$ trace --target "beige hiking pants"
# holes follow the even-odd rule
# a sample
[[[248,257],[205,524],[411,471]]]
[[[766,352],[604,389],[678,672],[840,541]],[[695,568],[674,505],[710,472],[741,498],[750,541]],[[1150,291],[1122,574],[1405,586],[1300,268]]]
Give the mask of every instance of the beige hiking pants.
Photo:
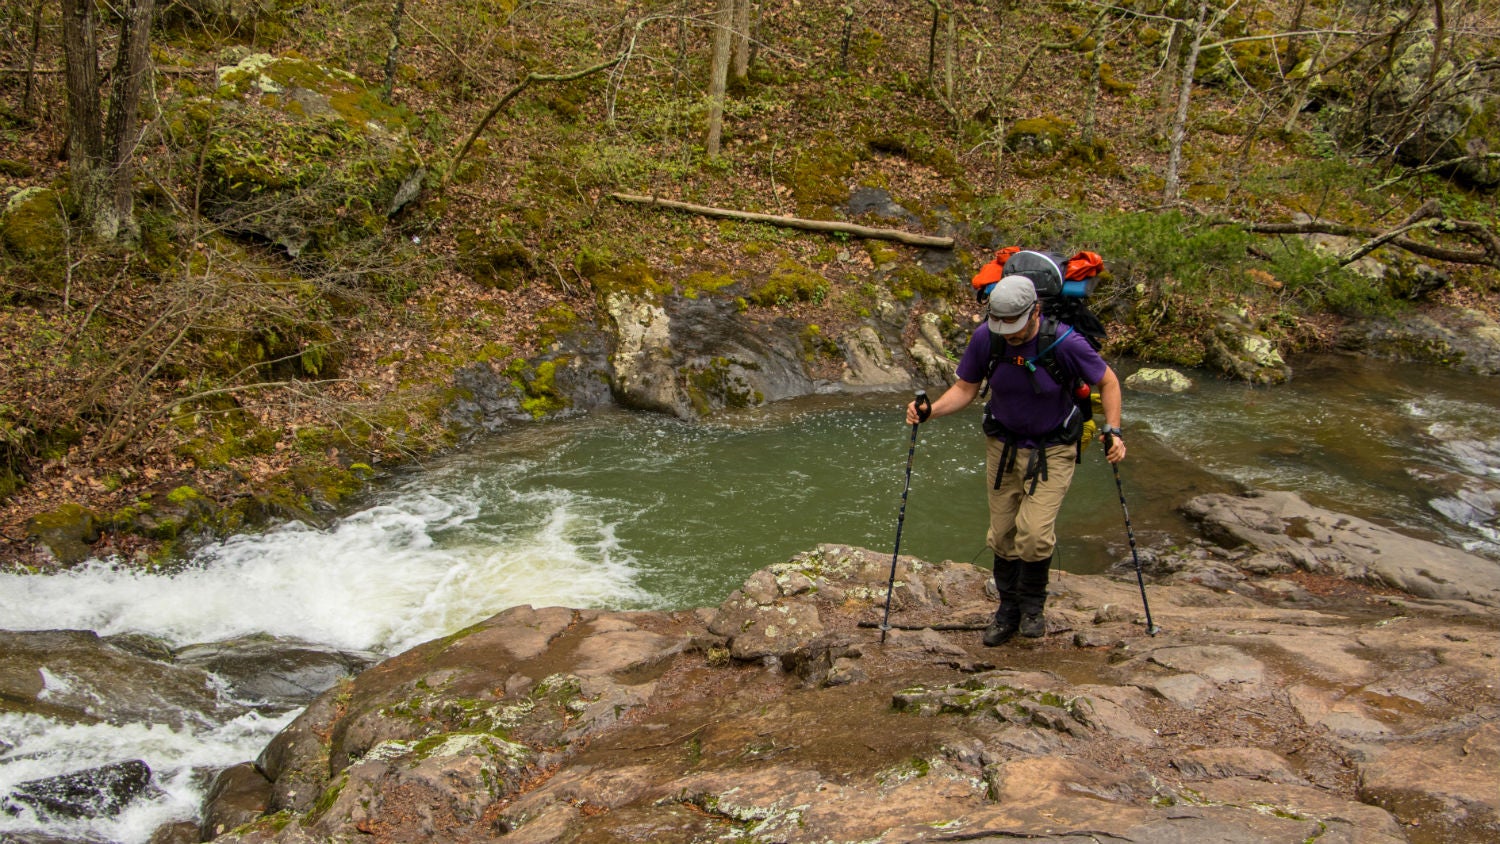
[[[986,478],[990,519],[987,541],[990,548],[997,555],[1026,562],[1045,560],[1053,555],[1056,542],[1055,522],[1074,475],[1077,447],[1073,444],[1051,446],[1046,450],[1048,477],[1038,480],[1034,494],[1027,495],[1031,482],[1022,480],[1032,454],[1032,449],[1019,449],[1013,466],[995,489],[995,476],[1005,443],[1000,438],[988,437]]]

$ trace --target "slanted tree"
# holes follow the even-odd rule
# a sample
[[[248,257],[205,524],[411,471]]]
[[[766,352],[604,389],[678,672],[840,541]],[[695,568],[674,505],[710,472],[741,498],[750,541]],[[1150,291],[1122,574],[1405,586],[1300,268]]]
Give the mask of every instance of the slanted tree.
[[[62,0],[67,110],[70,127],[68,145],[70,191],[87,229],[100,240],[133,239],[138,233],[133,214],[134,155],[141,133],[139,106],[145,80],[150,68],[149,37],[153,0],[123,0],[114,7],[120,22],[107,109],[101,86],[99,59],[101,48],[94,3],[83,0]]]

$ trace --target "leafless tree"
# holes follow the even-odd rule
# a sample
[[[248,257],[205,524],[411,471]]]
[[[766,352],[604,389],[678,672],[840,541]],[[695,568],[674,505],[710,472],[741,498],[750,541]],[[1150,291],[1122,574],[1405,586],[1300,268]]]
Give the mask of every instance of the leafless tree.
[[[100,240],[109,241],[137,235],[133,214],[132,178],[135,152],[140,136],[139,107],[144,83],[150,67],[148,44],[153,0],[124,0],[117,7],[120,25],[107,112],[102,94],[99,61],[101,50],[95,4],[81,0],[62,0],[67,106],[70,129],[68,150],[70,189],[89,230]]]
[[[709,121],[705,152],[709,158],[718,157],[720,150],[723,121],[723,116],[732,39],[735,0],[719,0],[714,22],[714,38],[709,93]]]

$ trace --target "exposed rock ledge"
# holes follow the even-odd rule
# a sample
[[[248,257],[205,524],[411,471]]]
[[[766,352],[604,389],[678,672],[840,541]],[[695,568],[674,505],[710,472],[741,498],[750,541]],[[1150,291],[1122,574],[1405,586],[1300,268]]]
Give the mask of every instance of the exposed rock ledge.
[[[1159,636],[1146,636],[1135,577],[1057,575],[1046,639],[987,649],[978,641],[990,604],[987,572],[966,564],[899,560],[889,638],[868,624],[879,621],[891,559],[883,553],[827,545],[756,573],[717,610],[670,613],[517,608],[391,659],[322,696],[269,746],[258,762],[273,783],[268,815],[218,841],[837,841],[1210,841],[1479,842],[1500,837],[1500,735],[1494,562],[1396,536],[1285,497],[1215,497],[1192,503],[1209,534],[1259,543],[1247,549],[1209,546],[1152,560],[1164,576],[1147,585]],[[1356,548],[1397,557],[1412,577],[1376,575],[1367,558],[1337,572],[1412,587],[1426,577],[1490,583],[1475,593],[1435,591],[1425,598],[1308,571]]]

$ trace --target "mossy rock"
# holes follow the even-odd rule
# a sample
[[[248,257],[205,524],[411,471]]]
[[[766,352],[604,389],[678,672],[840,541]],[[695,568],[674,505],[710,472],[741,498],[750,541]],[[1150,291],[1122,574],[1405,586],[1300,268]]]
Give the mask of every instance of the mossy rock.
[[[485,228],[465,228],[456,234],[459,269],[480,285],[507,291],[515,289],[525,280],[533,265],[533,257],[528,249],[517,239],[493,227]]]
[[[46,548],[61,565],[70,566],[88,559],[92,553],[91,545],[100,539],[99,520],[95,513],[79,504],[70,502],[34,516],[26,524],[27,535]]]
[[[848,182],[852,174],[854,164],[863,157],[864,151],[851,146],[845,141],[829,133],[822,133],[795,158],[790,183],[792,194],[802,215],[822,219],[831,217],[831,209],[846,202],[850,193]]]
[[[0,159],[0,176],[4,176],[14,178],[29,178],[35,175],[35,168],[26,162],[9,159]]]
[[[7,250],[20,257],[33,260],[55,259],[61,256],[65,247],[64,234],[67,224],[59,192],[43,188],[28,188],[11,196],[0,216],[0,242]]]
[[[307,249],[328,249],[380,233],[386,220],[419,191],[425,173],[408,135],[409,114],[382,102],[378,93],[354,75],[299,59],[257,54],[219,71],[217,91],[182,102],[167,124],[186,143],[203,145],[204,199],[210,213],[236,231],[276,243],[295,257]]]
[[[1046,116],[1021,120],[1014,123],[1007,129],[1004,140],[1004,147],[1006,151],[1025,156],[1048,157],[1063,149],[1073,126],[1072,122],[1056,115]]]
[[[558,366],[566,366],[569,360],[566,356],[555,360],[538,361],[533,364],[518,360],[506,369],[512,380],[512,385],[521,398],[520,409],[537,419],[565,410],[571,403],[568,397],[561,392],[556,382]]]
[[[830,289],[829,281],[816,272],[789,258],[781,261],[766,281],[754,289],[746,298],[755,304],[763,306],[787,305],[796,302],[806,302],[821,303],[826,297]]]

